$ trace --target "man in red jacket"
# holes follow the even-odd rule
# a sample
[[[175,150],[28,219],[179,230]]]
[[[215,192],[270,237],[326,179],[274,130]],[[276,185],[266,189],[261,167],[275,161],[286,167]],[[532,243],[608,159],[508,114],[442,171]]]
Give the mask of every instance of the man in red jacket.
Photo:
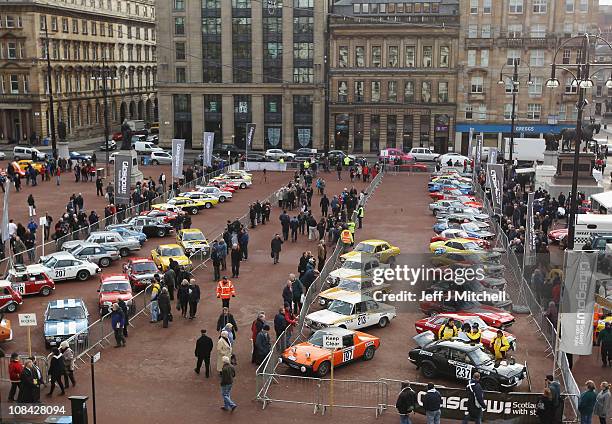
[[[8,366],[9,374],[11,385],[8,398],[11,402],[15,401],[15,395],[21,381],[21,373],[23,372],[24,366],[21,362],[17,353],[12,353],[11,356],[10,362]]]

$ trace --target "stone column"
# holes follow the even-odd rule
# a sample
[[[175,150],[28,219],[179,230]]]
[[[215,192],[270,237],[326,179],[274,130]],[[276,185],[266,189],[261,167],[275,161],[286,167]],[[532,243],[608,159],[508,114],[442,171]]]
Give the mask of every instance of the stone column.
[[[203,136],[204,126],[204,99],[203,95],[199,94],[192,94],[191,97],[192,130],[192,148],[197,150],[201,148]]]
[[[233,95],[222,95],[222,142],[227,144],[232,143],[232,136],[234,133],[234,104]]]
[[[233,74],[231,66],[232,64],[232,1],[221,1],[221,19],[222,23],[221,28],[221,37],[222,49],[221,54],[222,66],[222,79],[223,83],[232,83],[233,79]],[[233,101],[232,104],[232,127],[229,142],[231,142],[231,135],[233,132]],[[226,142],[225,133],[225,122],[223,126],[224,138],[224,142]],[[224,110],[224,116],[225,114],[225,107]]]
[[[282,141],[282,149],[293,151],[294,143],[293,139],[294,137],[293,130],[293,100],[292,93],[288,90],[286,90],[283,97]]]
[[[257,150],[262,150],[264,147],[264,133],[265,129],[264,124],[264,96],[260,94],[252,95],[252,107],[252,122],[257,124],[254,138],[253,143],[250,149]]]
[[[258,1],[251,1],[251,20],[252,24],[251,26],[252,30],[251,34],[252,64],[252,83],[261,83],[263,80],[263,45],[262,8],[262,2]],[[256,131],[256,138],[259,131]]]

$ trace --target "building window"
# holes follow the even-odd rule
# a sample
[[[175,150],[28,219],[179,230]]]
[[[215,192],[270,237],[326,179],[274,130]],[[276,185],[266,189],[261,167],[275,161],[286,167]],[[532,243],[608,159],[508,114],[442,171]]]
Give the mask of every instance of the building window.
[[[545,38],[546,36],[546,25],[542,24],[531,25],[530,37],[533,38]]]
[[[314,56],[314,43],[306,42],[301,42],[297,43],[294,43],[294,59],[308,60],[312,60]]]
[[[414,102],[414,94],[415,96],[414,89],[414,82],[412,81],[405,81],[404,90],[404,102],[407,103]]]
[[[431,46],[423,46],[423,67],[424,67],[428,68],[433,66],[433,47]]]
[[[310,34],[314,33],[314,17],[310,16],[303,16],[299,17],[295,17],[293,22],[294,28],[293,27],[294,34]],[[282,18],[281,20],[281,29],[282,27]]]
[[[479,76],[475,76],[471,78],[471,88],[470,92],[473,93],[483,93],[483,77]]]
[[[469,26],[468,24],[468,38],[477,38],[478,36],[478,25],[474,24],[470,24]]]
[[[53,31],[57,31],[58,29],[58,22],[57,17],[52,17],[51,20],[51,30]],[[14,18],[11,16],[7,16],[6,19],[6,27],[9,28],[13,28],[14,26]]]
[[[492,6],[492,0],[484,0],[483,3],[483,14],[491,14]]]
[[[416,62],[415,58],[416,54],[416,48],[413,46],[406,46],[405,49],[405,67],[409,68],[413,68],[416,66]]]
[[[571,50],[569,49],[564,49],[563,52],[562,63],[565,64],[569,64],[571,59]]]
[[[438,102],[441,103],[448,103],[449,99],[449,97],[448,82],[439,82],[438,85]]]
[[[174,34],[177,35],[185,35],[185,18],[183,17],[175,17],[174,20]]]
[[[397,115],[387,115],[387,147],[394,148],[396,147],[397,129]]]
[[[339,56],[338,67],[343,68],[349,67],[348,66],[348,60],[349,50],[348,46],[340,46],[339,49]]]
[[[473,118],[473,108],[471,104],[466,104],[465,107],[465,119],[468,120],[472,120]]]
[[[485,120],[487,116],[487,108],[485,104],[480,104],[478,107],[478,119],[481,120]]]
[[[432,88],[431,82],[425,81],[423,81],[421,87],[421,102],[424,103],[431,103],[431,86]]]
[[[511,103],[507,103],[505,104],[504,105],[504,120],[510,120],[512,117],[512,105]]]
[[[528,86],[528,91],[530,96],[540,96],[542,95],[543,87],[543,77],[532,77],[532,84]]]
[[[365,67],[365,58],[364,47],[362,46],[357,46],[355,49],[355,61],[356,67]]]
[[[515,14],[519,14],[523,13],[523,0],[509,0],[509,13]]]
[[[483,49],[485,50],[481,50],[480,59],[480,65],[483,67],[488,67],[489,61],[489,50],[487,49]]]
[[[508,24],[507,37],[510,38],[521,38],[522,36],[522,24],[510,24],[509,26]]]
[[[481,28],[481,38],[491,38],[491,25],[489,24],[483,24]]]
[[[313,8],[314,2],[316,0],[293,0],[294,6],[294,8]]]
[[[185,0],[174,0],[174,8],[173,6],[174,11],[184,11],[185,9]]]
[[[251,0],[232,0],[232,6],[233,8],[244,9],[250,9],[251,7]]]
[[[221,18],[210,17],[202,18],[202,33],[206,35],[221,35]]]
[[[10,75],[10,90],[11,94],[19,94],[19,80],[18,75]]]
[[[348,100],[348,85],[347,81],[339,81],[338,84],[338,102],[341,103],[346,103]]]
[[[471,49],[467,51],[467,66],[474,67],[472,66],[476,66],[476,50]]]
[[[370,115],[370,152],[379,152],[380,132],[380,115]]]
[[[544,50],[538,49],[534,50],[531,50],[530,55],[530,66],[544,66],[544,58],[545,54]]]
[[[565,9],[566,13],[573,13],[574,11],[574,0],[565,0]]]
[[[387,94],[388,102],[396,103],[397,101],[397,81],[388,81],[388,90]]]
[[[380,96],[381,86],[380,81],[372,81],[371,84],[371,102],[375,103],[380,102]]]
[[[382,63],[382,56],[381,47],[379,46],[373,46],[371,51],[372,55],[371,57],[372,63],[371,61],[371,66],[377,68],[381,67]]]
[[[68,18],[62,18],[62,32],[67,33],[69,32],[69,29]]]
[[[354,84],[354,102],[357,103],[362,103],[364,100],[364,82],[362,81],[355,81]]]
[[[577,84],[572,76],[566,78],[565,88],[565,92],[566,94],[570,94],[577,93]]]
[[[547,12],[547,1],[549,0],[533,0],[533,11],[534,13],[543,14]]]
[[[24,74],[23,77],[23,92],[26,94],[30,93],[29,92],[29,76],[26,74]]]
[[[278,42],[269,42],[264,44],[264,59],[269,59],[273,60],[280,59],[282,56],[282,43]]]
[[[579,0],[579,12],[584,13],[588,12],[588,0]]]
[[[221,0],[203,0],[202,2],[204,10],[205,9],[220,9],[221,5]]]
[[[182,67],[177,67],[176,70],[176,82],[179,83],[186,83],[186,68]]]
[[[17,43],[13,42],[8,42],[7,45],[7,58],[10,59],[17,59]]]
[[[516,63],[517,65],[521,65],[520,64],[521,51],[517,49],[508,49],[507,52],[507,59],[506,64],[510,66],[512,66]]]
[[[470,0],[470,14],[478,14],[478,1],[480,0]]]
[[[443,67],[445,68],[449,67],[450,47],[446,46],[441,46],[440,49],[440,56],[439,67]]]
[[[528,104],[527,113],[527,119],[534,120],[539,120],[541,116],[541,104],[530,104],[532,103]]]
[[[294,83],[308,83],[312,84],[314,80],[314,72],[312,67],[305,68],[295,68],[293,73],[294,77]]]
[[[399,47],[397,46],[389,46],[388,51],[388,67],[392,67],[394,68],[399,66]]]
[[[181,61],[186,59],[186,52],[185,43],[183,42],[179,42],[175,43],[175,56],[176,60],[181,60]]]

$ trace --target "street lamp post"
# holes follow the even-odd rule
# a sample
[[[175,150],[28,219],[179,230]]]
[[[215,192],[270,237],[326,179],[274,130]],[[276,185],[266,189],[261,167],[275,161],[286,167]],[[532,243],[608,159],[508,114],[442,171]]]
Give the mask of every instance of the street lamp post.
[[[612,63],[605,63],[589,62],[591,43],[596,44],[600,41],[607,45],[612,50],[612,46],[609,42],[600,36],[586,33],[568,39],[562,43],[555,53],[551,70],[551,76],[545,85],[549,88],[554,89],[560,86],[559,80],[556,77],[556,69],[558,68],[567,72],[574,78],[571,84],[577,86],[579,98],[576,104],[577,116],[575,135],[574,163],[572,175],[572,183],[570,197],[570,206],[567,249],[572,250],[574,246],[575,224],[577,211],[578,171],[578,165],[580,153],[580,147],[582,139],[582,128],[583,110],[587,106],[588,102],[585,98],[586,89],[594,87],[593,79],[596,73],[605,68],[612,69]],[[582,39],[579,59],[576,64],[571,65],[565,64],[557,64],[556,59],[558,52],[562,50],[567,43],[578,39]],[[606,87],[612,90],[612,76],[606,80]],[[569,66],[575,66],[577,72],[573,73]],[[591,74],[591,68],[597,69]]]
[[[50,56],[50,49],[48,31],[47,26],[48,28],[46,17],[44,23],[46,52],[47,72],[47,82],[49,94],[49,107],[47,115],[50,123],[50,127],[52,147],[52,155],[55,160],[58,160],[57,145],[55,123],[54,103],[53,96],[52,78],[51,73],[52,72]]]
[[[107,69],[104,57],[102,59],[102,67],[100,71],[100,75],[98,77],[92,76],[91,79],[94,80],[101,80],[102,82],[101,86],[103,99],[104,119],[104,133],[105,141],[106,163],[105,169],[106,177],[109,178],[109,143],[110,133],[109,129],[108,108],[108,98],[107,81],[113,79]]]

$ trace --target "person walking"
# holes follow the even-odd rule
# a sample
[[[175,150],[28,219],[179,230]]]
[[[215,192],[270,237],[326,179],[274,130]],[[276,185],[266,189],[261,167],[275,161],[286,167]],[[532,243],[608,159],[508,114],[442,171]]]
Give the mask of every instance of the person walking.
[[[197,359],[196,366],[194,370],[199,375],[203,361],[205,366],[205,375],[208,379],[210,375],[210,358],[213,347],[213,343],[211,338],[207,336],[205,329],[201,329],[201,336],[197,339],[194,353]]]
[[[216,297],[222,300],[222,307],[226,307],[229,308],[230,302],[230,298],[236,296],[235,288],[232,281],[227,278],[227,276],[223,276],[223,278],[218,282],[216,290]]]
[[[125,338],[123,334],[123,330],[124,322],[125,318],[123,312],[119,307],[117,303],[114,303],[111,308],[112,309],[111,316],[111,321],[115,339],[116,341],[116,348],[120,347],[124,347],[126,343]]]
[[[541,424],[554,424],[555,408],[553,401],[553,396],[550,388],[545,388],[542,395],[538,401],[537,406],[537,410],[536,412],[539,418]]]
[[[227,331],[221,331],[220,336],[217,342],[216,351],[217,354],[216,363],[217,372],[221,373],[223,365],[223,357],[231,358],[232,353],[232,349],[231,344],[229,340]]]
[[[177,292],[177,296],[178,308],[180,311],[183,318],[187,318],[187,306],[189,302],[189,286],[187,280],[183,280]]]
[[[171,302],[169,296],[167,287],[163,287],[159,296],[158,299],[159,308],[160,312],[160,316],[163,322],[162,327],[164,328],[168,328],[169,322],[172,318],[171,311]]]
[[[400,416],[400,424],[411,424],[410,415],[414,410],[416,403],[417,399],[416,394],[408,382],[401,382],[401,389],[396,402],[396,408]]]
[[[196,316],[198,304],[200,301],[201,292],[199,287],[196,283],[195,279],[190,279],[189,286],[189,319],[191,320],[195,318]]]
[[[34,403],[39,397],[39,386],[41,382],[38,378],[38,375],[33,365],[33,361],[31,359],[27,359],[24,364],[23,369],[19,377],[21,382],[19,389],[19,394],[17,400],[18,403]]]
[[[221,383],[220,381],[221,388],[221,392],[224,404],[221,408],[222,410],[227,411],[233,412],[237,408],[237,404],[231,399],[231,392],[235,376],[236,375],[234,367],[230,364],[230,357],[226,356],[222,356]]]
[[[216,239],[213,243],[211,250],[211,254],[210,258],[212,262],[213,266],[214,275],[213,276],[214,281],[218,281],[220,278],[220,272],[221,262],[218,251],[217,250],[217,242]]]
[[[61,390],[60,395],[64,395],[65,391],[64,386],[62,382],[62,378],[65,372],[65,367],[63,358],[58,348],[54,348],[50,356],[50,361],[48,371],[50,378],[50,391],[46,396],[52,396],[56,383]]]
[[[585,382],[586,390],[580,395],[578,405],[578,410],[580,414],[580,424],[592,424],[592,416],[594,411],[594,407],[596,403],[597,394],[595,391],[595,384],[591,379]]]
[[[21,361],[18,353],[15,352],[11,354],[10,361],[8,367],[9,374],[9,378],[11,383],[11,387],[9,391],[8,398],[8,402],[14,402],[17,390],[20,386],[21,382],[21,376],[24,370],[24,366]],[[21,396],[21,388],[19,391],[18,398]]]
[[[240,263],[242,259],[242,255],[243,255],[238,244],[233,244],[231,250],[230,256],[231,260],[232,273],[232,277],[235,278],[239,277],[240,265]]]
[[[103,182],[101,177],[99,176],[98,176],[95,183],[96,185],[96,196],[104,196],[103,187]]]
[[[218,254],[221,265],[221,270],[226,270],[226,259],[228,252],[228,247],[226,241],[223,239],[221,239],[218,244],[217,247]]]
[[[273,263],[276,264],[279,262],[280,254],[282,247],[283,241],[278,233],[277,232],[271,242],[271,256],[273,259]]]
[[[153,323],[157,322],[159,319],[159,308],[158,299],[161,289],[159,273],[154,275],[154,280],[151,286],[151,293],[150,312],[151,318],[150,322]]]
[[[598,337],[598,341],[600,345],[600,352],[602,363],[602,367],[606,367],[607,365],[612,366],[612,322],[606,322],[604,329],[599,332]]]
[[[74,361],[74,353],[69,344],[68,341],[65,340],[60,343],[59,349],[62,354],[64,362],[65,367],[64,380],[64,385],[66,389],[70,387],[71,382],[73,387],[77,385],[76,384],[74,374],[74,370],[75,366]]]
[[[279,220],[281,224],[281,227],[284,241],[287,241],[289,237],[290,223],[291,220],[286,210],[283,210],[282,214],[279,216]]]
[[[597,395],[595,404],[593,414],[599,418],[600,424],[606,424],[607,417],[610,417],[610,412],[611,400],[610,387],[609,382],[603,381],[600,386],[600,391]]]
[[[174,292],[176,285],[176,281],[177,277],[175,267],[170,265],[163,276],[163,280],[165,287],[168,289],[170,301],[174,301]],[[170,264],[172,265],[174,261],[173,262],[172,258]]]
[[[426,415],[427,424],[440,424],[441,410],[442,399],[440,394],[435,388],[434,383],[428,383],[426,393],[423,399],[423,408],[425,409]]]
[[[463,419],[463,424],[467,424],[471,420],[478,424],[481,424],[482,420],[482,414],[486,407],[483,394],[483,390],[480,384],[480,373],[475,372],[466,387],[468,395],[467,410]]]
[[[255,362],[258,366],[262,363],[269,353],[271,349],[271,343],[269,333],[270,328],[268,324],[264,324],[261,331],[257,335],[255,343],[255,349],[256,353]]]
[[[29,217],[36,216],[36,209],[35,202],[34,198],[32,194],[29,194],[27,201],[29,212]]]
[[[229,308],[223,306],[222,312],[218,318],[216,328],[217,332],[221,332],[225,328],[228,323],[232,325],[232,334],[234,340],[237,334],[238,328],[237,324],[233,316],[229,311]]]

